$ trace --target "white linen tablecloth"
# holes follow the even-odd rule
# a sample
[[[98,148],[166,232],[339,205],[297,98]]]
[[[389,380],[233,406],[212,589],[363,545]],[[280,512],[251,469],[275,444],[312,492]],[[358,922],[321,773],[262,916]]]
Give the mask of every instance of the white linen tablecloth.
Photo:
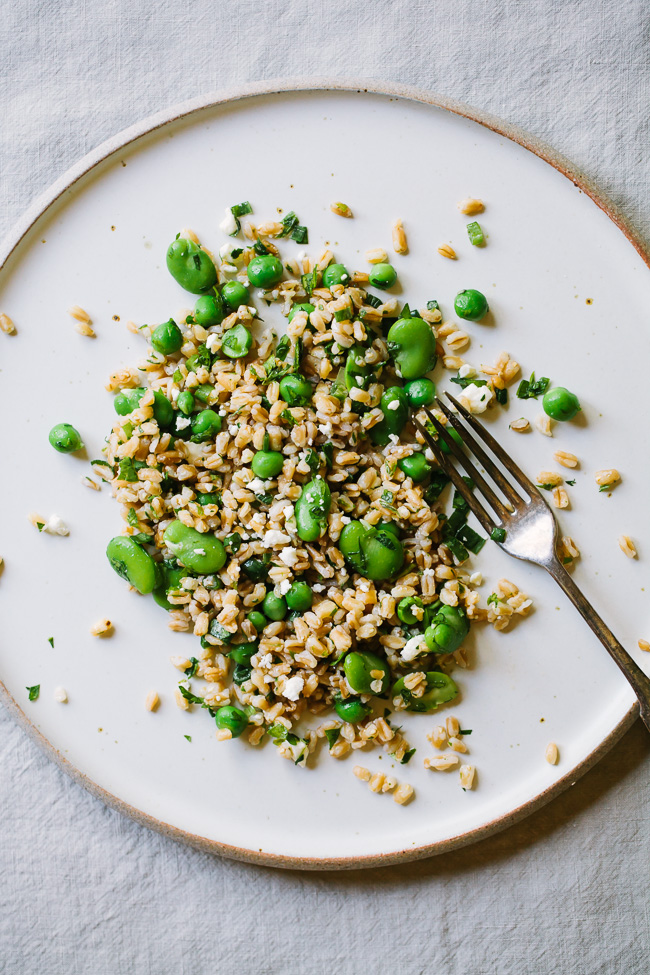
[[[90,797],[45,758],[4,711],[0,711],[0,972],[7,975],[190,975],[231,971],[241,975],[362,975],[420,975],[645,975],[649,971],[650,739],[638,723],[600,765],[554,803],[511,830],[460,852],[402,867],[334,874],[302,874],[249,866],[200,854],[135,825]],[[649,238],[650,8],[643,0],[503,0],[496,5],[480,0],[328,0],[194,1],[185,5],[167,0],[16,0],[3,6],[0,21],[0,237],[34,198],[80,156],[116,131],[168,105],[239,82],[291,75],[358,76],[411,83],[481,107],[544,137],[596,179]]]

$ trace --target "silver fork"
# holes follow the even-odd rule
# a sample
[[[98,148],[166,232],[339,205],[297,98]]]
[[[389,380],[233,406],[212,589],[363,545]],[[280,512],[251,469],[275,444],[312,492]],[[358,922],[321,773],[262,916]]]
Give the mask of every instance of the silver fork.
[[[447,396],[457,412],[453,412],[438,398],[435,405],[462,437],[464,447],[475,456],[502,496],[498,496],[494,488],[477,468],[470,455],[454,440],[441,422],[428,410],[424,410],[438,437],[449,447],[449,455],[444,454],[438,442],[414,416],[413,422],[433,452],[438,463],[488,534],[492,534],[495,529],[502,529],[506,535],[500,540],[493,537],[504,551],[517,558],[542,566],[560,586],[603,644],[632,687],[639,701],[641,719],[650,731],[650,678],[646,676],[612,633],[577,586],[556,555],[558,528],[553,512],[536,486],[521,470],[483,425],[448,392]],[[451,455],[459,462],[493,513],[489,514],[484,504],[469,487],[451,461]],[[493,453],[512,478],[508,479],[486,451],[485,446]]]

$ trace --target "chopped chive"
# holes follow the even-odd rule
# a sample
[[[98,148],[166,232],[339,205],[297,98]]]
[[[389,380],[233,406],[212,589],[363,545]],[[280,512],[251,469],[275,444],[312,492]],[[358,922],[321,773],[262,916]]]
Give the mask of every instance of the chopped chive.
[[[485,246],[485,236],[478,222],[474,221],[467,225],[467,232],[471,244],[475,246]]]
[[[522,380],[519,385],[516,392],[517,397],[523,399],[532,398],[536,398],[547,391],[550,381],[549,377],[542,377],[538,380],[535,379],[535,373],[532,372],[529,380]]]
[[[253,248],[256,254],[260,256],[266,255],[270,253],[270,250],[262,242],[259,238],[254,242]]]
[[[234,217],[237,218],[253,212],[253,209],[249,201],[245,201],[241,203],[231,206],[231,211]]]
[[[366,292],[365,303],[375,309],[380,307],[382,303],[381,299],[376,296]]]
[[[468,735],[472,734],[472,730],[470,729],[460,729],[459,732],[460,735]]]
[[[308,244],[308,232],[307,227],[301,225],[297,225],[291,234],[291,239],[300,244]]]
[[[476,555],[480,552],[486,541],[486,539],[481,536],[469,526],[465,525],[457,532],[456,536],[465,546],[469,551]]]
[[[569,486],[574,486],[576,483],[575,479],[571,479],[573,480],[567,480],[565,483]]]

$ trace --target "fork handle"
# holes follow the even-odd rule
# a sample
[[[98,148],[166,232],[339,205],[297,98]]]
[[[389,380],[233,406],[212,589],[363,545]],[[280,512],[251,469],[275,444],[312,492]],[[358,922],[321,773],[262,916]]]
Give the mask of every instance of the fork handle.
[[[573,580],[571,576],[557,559],[544,566],[569,598],[607,650],[632,687],[639,701],[641,718],[647,729],[650,730],[650,679],[640,668],[627,652],[597,613]]]

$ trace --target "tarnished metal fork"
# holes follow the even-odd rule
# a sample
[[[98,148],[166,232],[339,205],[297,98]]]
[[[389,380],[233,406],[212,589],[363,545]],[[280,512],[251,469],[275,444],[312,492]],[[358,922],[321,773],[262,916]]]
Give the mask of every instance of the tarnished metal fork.
[[[462,438],[464,450],[430,410],[424,410],[438,437],[449,448],[449,455],[444,454],[439,443],[415,416],[413,422],[433,452],[438,463],[488,534],[499,528],[506,532],[502,540],[494,538],[503,550],[514,557],[541,565],[560,586],[603,644],[632,687],[639,701],[641,719],[650,731],[650,678],[646,676],[612,633],[577,586],[559,559],[557,553],[558,528],[554,514],[535,484],[526,476],[483,425],[447,391],[446,396],[455,408],[455,413],[438,398],[434,404]],[[451,460],[455,458],[472,481],[476,491],[471,490]],[[511,476],[506,476],[486,451],[486,446]],[[472,460],[472,453],[495,486],[489,483]]]

